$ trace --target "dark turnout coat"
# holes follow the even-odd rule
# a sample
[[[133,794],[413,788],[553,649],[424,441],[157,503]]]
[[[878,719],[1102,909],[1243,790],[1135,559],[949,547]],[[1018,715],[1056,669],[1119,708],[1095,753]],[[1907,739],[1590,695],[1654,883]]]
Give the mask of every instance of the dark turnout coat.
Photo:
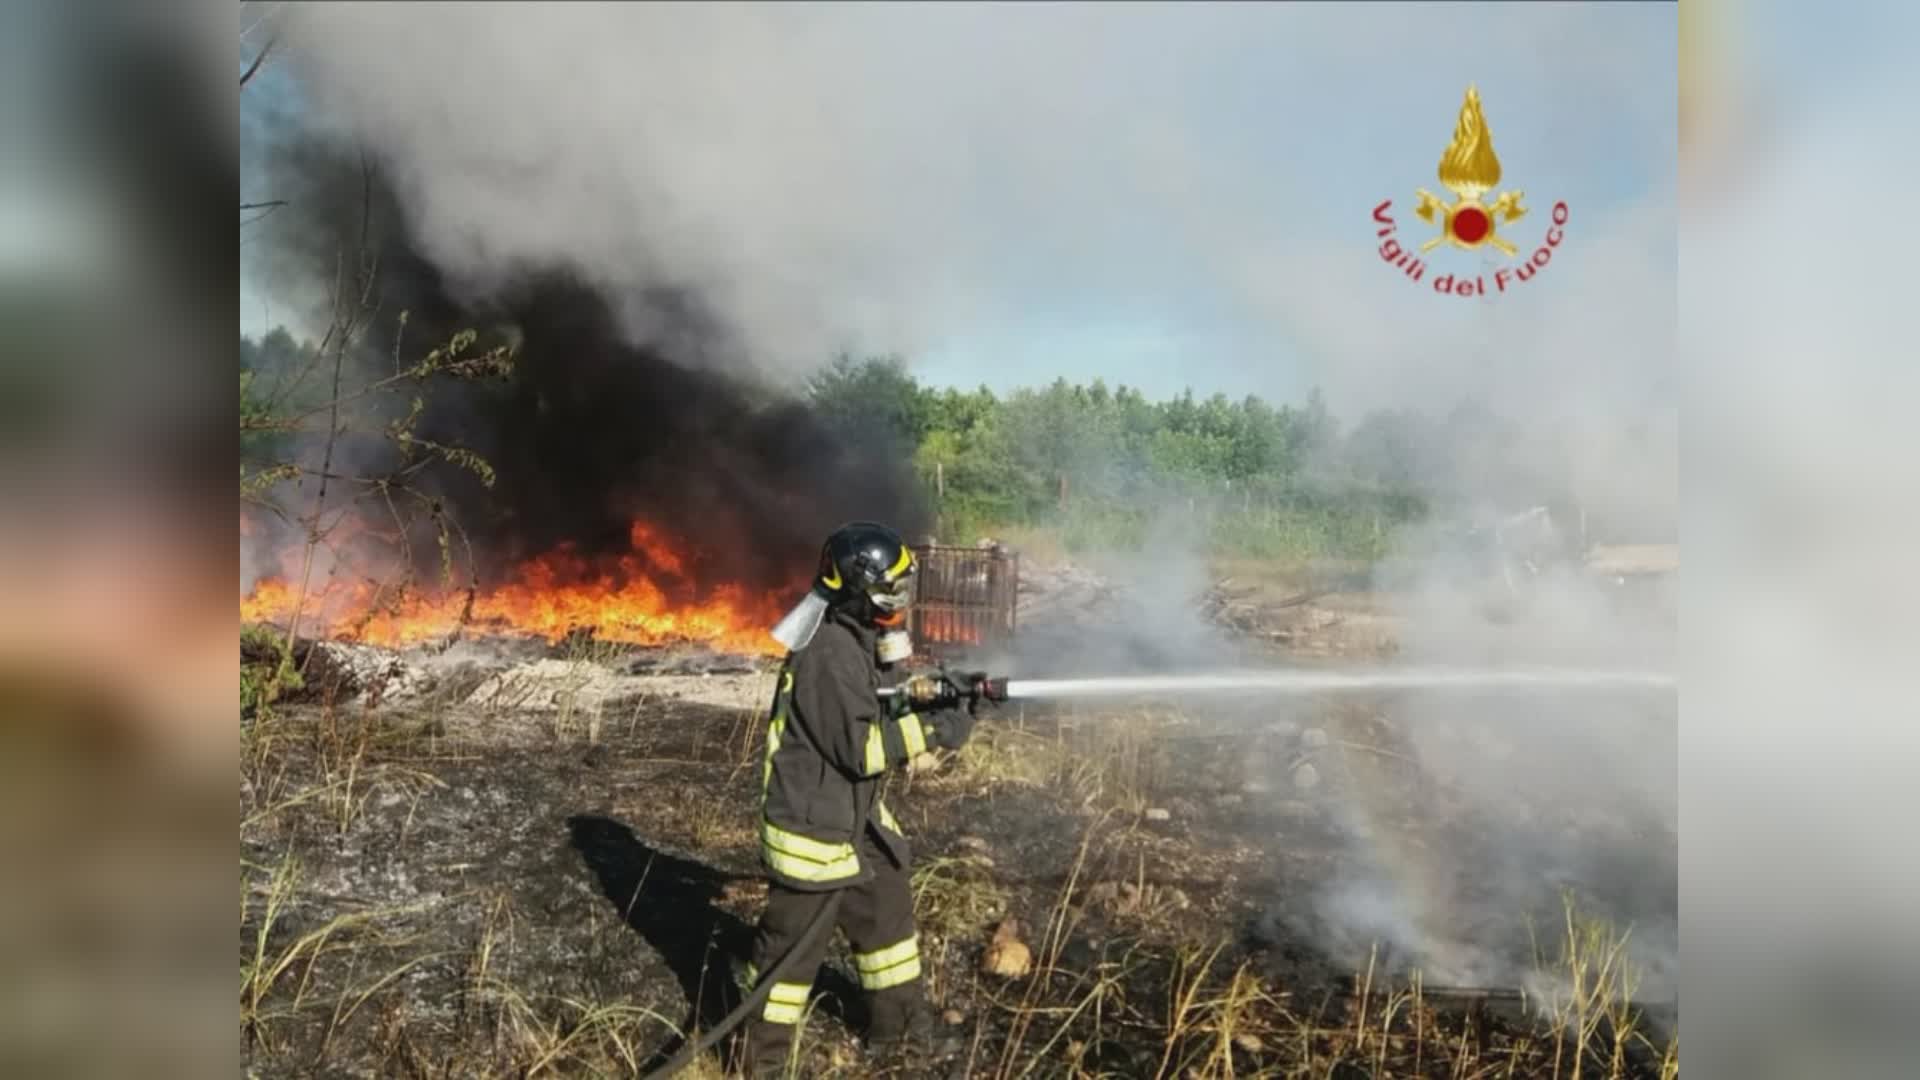
[[[810,643],[790,654],[782,668],[768,724],[762,780],[762,861],[775,881],[794,889],[822,892],[869,880],[873,871],[861,863],[855,828],[863,815],[885,855],[903,869],[911,858],[907,840],[879,794],[884,776],[933,744],[939,717],[908,713],[895,719],[878,695],[883,674],[874,651],[878,632],[838,612],[828,615]]]

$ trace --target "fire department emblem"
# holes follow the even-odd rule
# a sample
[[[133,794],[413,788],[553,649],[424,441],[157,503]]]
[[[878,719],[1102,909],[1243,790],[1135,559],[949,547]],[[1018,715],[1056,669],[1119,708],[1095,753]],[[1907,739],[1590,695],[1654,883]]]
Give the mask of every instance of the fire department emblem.
[[[1452,139],[1438,165],[1438,180],[1456,196],[1451,205],[1425,189],[1418,189],[1416,213],[1423,220],[1440,226],[1441,234],[1425,242],[1420,249],[1424,253],[1443,243],[1468,251],[1488,244],[1510,257],[1516,253],[1515,247],[1497,234],[1497,224],[1516,222],[1527,213],[1520,191],[1501,191],[1490,204],[1481,202],[1481,197],[1498,186],[1502,173],[1485,120],[1476,87],[1468,86]]]

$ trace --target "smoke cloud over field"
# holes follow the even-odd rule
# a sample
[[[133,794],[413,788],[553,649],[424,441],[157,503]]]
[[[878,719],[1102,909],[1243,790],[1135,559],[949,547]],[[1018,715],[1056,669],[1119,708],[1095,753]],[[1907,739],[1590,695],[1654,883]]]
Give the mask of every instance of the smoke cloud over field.
[[[561,262],[622,297],[662,286],[696,293],[759,366],[806,369],[841,346],[922,355],[982,329],[1041,333],[1135,309],[1231,327],[1226,345],[1182,356],[1200,387],[1246,371],[1272,371],[1271,397],[1295,401],[1317,381],[1344,417],[1387,404],[1444,412],[1468,400],[1528,423],[1536,459],[1578,433],[1582,480],[1628,492],[1664,492],[1659,389],[1669,370],[1672,211],[1664,174],[1643,178],[1621,164],[1670,156],[1673,89],[1643,75],[1670,71],[1670,12],[1560,7],[1473,21],[1415,7],[1387,28],[1331,9],[1130,5],[1110,11],[1078,6],[654,5],[325,5],[287,13],[283,51],[310,122],[344,129],[373,147],[417,219],[423,249],[458,287],[486,288],[524,261]],[[1534,243],[1554,200],[1571,202],[1568,242],[1532,293],[1483,304],[1439,296],[1383,268],[1372,244],[1371,207],[1393,197],[1410,230],[1413,187],[1430,186],[1464,86],[1477,78],[1510,186],[1526,189],[1535,208],[1515,236]],[[1511,84],[1471,67],[1490,50],[1509,59]],[[1419,57],[1420,75],[1386,77],[1395,56]],[[649,336],[647,310],[621,313]],[[1621,197],[1646,182],[1652,196]]]
[[[616,320],[640,342],[682,333],[684,311],[646,298],[691,297],[714,330],[697,351],[703,364],[801,373],[842,347],[922,356],[984,330],[1019,337],[1137,309],[1232,328],[1178,357],[1204,393],[1210,377],[1239,386],[1270,370],[1269,397],[1292,401],[1317,382],[1341,417],[1392,406],[1442,417],[1466,403],[1509,427],[1456,488],[1497,508],[1547,485],[1577,491],[1595,520],[1631,533],[1672,531],[1678,420],[1670,389],[1673,261],[1671,169],[1622,164],[1671,161],[1671,13],[1653,9],[1521,9],[1482,23],[1416,7],[1387,29],[1322,8],[846,6],[651,5],[326,5],[275,14],[305,123],[344,132],[368,147],[409,213],[420,248],[454,296],[491,294],[530,264],[563,266],[607,297]],[[1481,302],[1438,295],[1383,266],[1372,245],[1371,207],[1388,197],[1410,231],[1413,187],[1430,186],[1465,83],[1478,80],[1509,185],[1527,190],[1534,212],[1509,230],[1531,246],[1556,200],[1571,204],[1566,244],[1530,290]],[[1494,50],[1509,58],[1511,83],[1492,83],[1467,60]],[[1419,57],[1420,76],[1389,76],[1395,56]],[[1482,261],[1463,254],[1447,268],[1474,273]]]
[[[697,293],[662,285],[615,295],[563,263],[513,265],[477,288],[464,287],[420,245],[417,214],[350,145],[291,130],[267,152],[262,183],[297,208],[262,243],[257,258],[264,279],[299,302],[318,303],[335,287],[339,270],[372,259],[374,313],[366,316],[348,387],[380,377],[379,362],[409,364],[468,328],[479,332],[477,349],[510,343],[519,354],[512,376],[475,385],[442,385],[419,397],[414,436],[427,443],[471,450],[488,464],[490,486],[471,470],[450,467],[422,474],[411,483],[448,504],[485,584],[525,561],[564,548],[586,560],[579,573],[592,575],[595,555],[631,552],[636,520],[670,542],[673,566],[654,567],[696,585],[725,584],[772,590],[805,580],[821,537],[843,521],[879,514],[911,530],[922,522],[923,506],[909,474],[824,424],[802,402],[749,380],[736,338],[715,320]],[[271,558],[297,537],[262,517],[242,545],[243,572],[283,572]],[[362,439],[335,448],[335,471],[382,473],[392,457],[390,444]],[[441,553],[429,537],[415,536],[417,569],[430,578]],[[348,486],[335,500],[365,495]]]

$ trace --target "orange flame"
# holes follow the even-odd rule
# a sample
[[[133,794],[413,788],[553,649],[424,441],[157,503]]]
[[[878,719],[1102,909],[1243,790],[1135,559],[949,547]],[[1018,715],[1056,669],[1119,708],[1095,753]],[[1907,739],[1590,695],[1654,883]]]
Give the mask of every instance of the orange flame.
[[[468,634],[528,636],[558,641],[573,632],[589,632],[596,640],[647,645],[699,643],[727,652],[773,656],[783,650],[768,634],[793,596],[781,590],[760,592],[731,583],[699,589],[686,568],[692,560],[650,524],[636,521],[630,531],[631,554],[590,561],[566,546],[522,564],[503,582],[476,592],[464,625]],[[385,588],[373,582],[335,583],[321,589],[316,582],[302,605],[303,634],[394,647],[444,640],[460,626],[469,601],[467,590],[457,587],[425,592]],[[292,575],[261,579],[239,605],[243,623],[287,623],[299,595],[297,579]]]
[[[930,644],[957,645],[980,645],[984,639],[980,613],[950,610],[940,605],[928,604],[915,611],[915,632],[917,637]]]

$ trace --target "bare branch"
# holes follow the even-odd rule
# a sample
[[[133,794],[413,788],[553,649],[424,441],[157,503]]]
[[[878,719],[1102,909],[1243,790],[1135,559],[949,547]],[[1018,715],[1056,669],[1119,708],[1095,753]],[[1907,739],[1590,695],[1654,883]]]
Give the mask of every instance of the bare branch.
[[[319,525],[325,505],[336,446],[342,433],[339,418],[342,394],[341,385],[345,354],[352,336],[350,321],[348,331],[342,334],[334,348],[328,427],[320,469],[320,480],[310,519],[300,580],[286,634],[283,654],[290,654],[295,643],[299,622],[312,580],[315,550],[326,537]],[[363,185],[362,222],[362,255],[363,263],[367,216],[370,212],[370,187]],[[372,273],[368,270],[362,284],[360,307],[364,311],[373,284]]]
[[[243,89],[260,69],[277,42],[278,38],[275,36],[269,40],[246,70],[240,77],[239,86]]]
[[[271,200],[266,202],[248,203],[242,203],[239,208],[242,213],[252,210],[261,211],[254,216],[243,219],[240,223],[241,228],[260,221],[269,216],[278,209],[288,204],[286,200]]]

